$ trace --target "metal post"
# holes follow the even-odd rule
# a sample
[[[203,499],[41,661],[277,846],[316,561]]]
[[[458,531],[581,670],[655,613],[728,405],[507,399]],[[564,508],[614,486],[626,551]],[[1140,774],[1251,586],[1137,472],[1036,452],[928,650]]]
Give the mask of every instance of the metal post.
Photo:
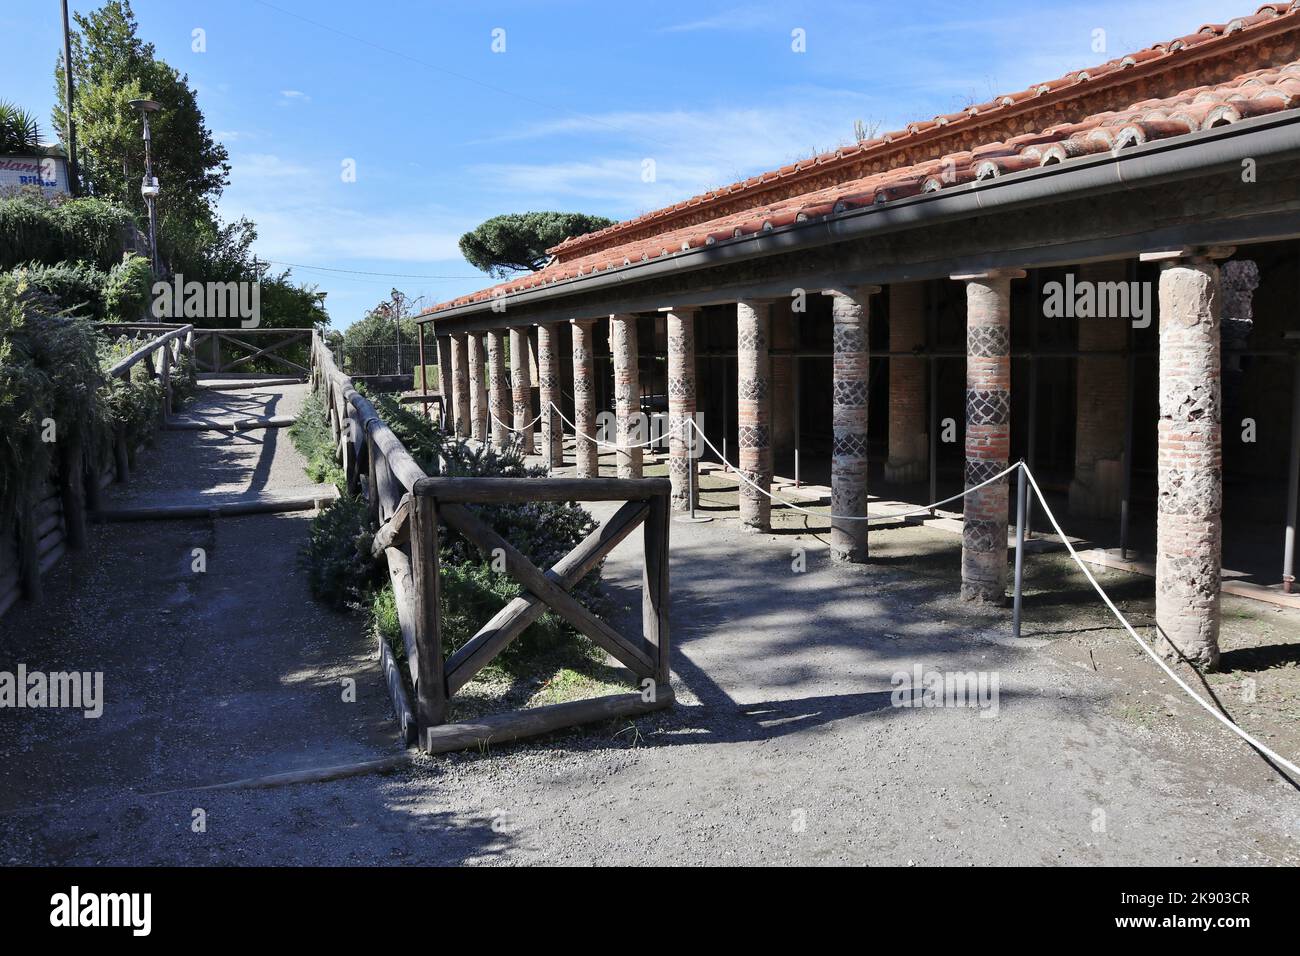
[[[937,478],[937,466],[939,427],[938,388],[938,357],[935,353],[938,342],[937,325],[937,294],[933,284],[927,284],[927,326],[928,340],[927,344],[928,360],[929,412],[930,429],[929,438],[929,496],[932,502],[938,501]],[[931,509],[932,516],[935,509]]]
[[[1133,464],[1132,458],[1135,409],[1135,384],[1136,362],[1134,347],[1134,327],[1129,321],[1126,333],[1127,339],[1127,367],[1126,400],[1124,432],[1123,469],[1120,518],[1120,560],[1127,560]],[[1137,261],[1129,261],[1128,277],[1129,281],[1135,281],[1137,276]]]
[[[1293,392],[1287,510],[1287,523],[1285,535],[1282,583],[1284,593],[1292,593],[1294,581],[1294,563],[1297,527],[1297,512],[1300,507],[1300,436],[1300,351],[1293,357]]]
[[[418,358],[420,371],[422,411],[423,417],[432,418],[428,400],[427,367],[425,363],[425,355],[424,340],[425,327],[424,323],[418,323]]]
[[[794,486],[798,489],[801,485],[800,459],[801,433],[801,379],[800,375],[801,361],[796,344],[796,354],[791,359],[794,412]],[[798,342],[798,335],[796,331],[796,343]]]
[[[70,192],[74,197],[80,195],[80,174],[76,156],[77,152],[77,141],[73,115],[74,105],[74,82],[71,58],[69,19],[67,0],[62,0],[62,17],[65,78],[64,87],[65,101],[66,143],[68,154],[68,173]]]
[[[1016,546],[1014,574],[1013,617],[1013,637],[1017,638],[1021,637],[1021,625],[1023,574],[1023,558],[1026,535],[1027,486],[1025,465],[1022,459],[1018,469],[1016,535]]]
[[[1031,340],[1029,361],[1030,369],[1028,424],[1028,436],[1026,458],[1031,469],[1036,465],[1039,377],[1039,360],[1037,355],[1040,342],[1039,337],[1039,325],[1036,315],[1031,327]],[[1032,537],[1033,503],[1031,499],[1026,503],[1025,522],[1025,534]],[[1041,271],[1035,269],[1034,292],[1035,308],[1041,308]]]

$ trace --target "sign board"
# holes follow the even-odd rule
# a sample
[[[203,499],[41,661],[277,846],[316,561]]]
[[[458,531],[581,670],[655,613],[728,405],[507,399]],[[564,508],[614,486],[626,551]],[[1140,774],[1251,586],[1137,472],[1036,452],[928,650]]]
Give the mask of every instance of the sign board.
[[[61,156],[50,156],[0,156],[0,188],[39,185],[47,196],[58,194],[70,194],[66,164],[66,160]]]

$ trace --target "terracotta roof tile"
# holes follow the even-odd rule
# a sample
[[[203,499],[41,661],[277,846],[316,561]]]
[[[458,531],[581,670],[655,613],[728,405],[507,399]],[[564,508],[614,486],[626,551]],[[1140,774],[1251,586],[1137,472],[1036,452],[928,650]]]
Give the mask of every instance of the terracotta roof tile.
[[[522,276],[425,310],[425,315],[527,289],[687,252],[708,245],[741,240],[761,232],[941,190],[976,181],[1174,137],[1300,106],[1300,65],[1299,61],[1243,74],[1223,83],[1189,89],[1165,98],[1145,99],[1121,110],[1109,110],[946,155],[849,180],[675,229],[548,265],[540,272]],[[697,207],[772,180],[797,175],[807,168],[862,151],[879,148],[892,138],[914,135],[905,130],[781,168],[561,244],[550,251],[574,250],[595,237],[616,235],[634,223],[644,224],[684,208]],[[1231,25],[1237,32],[1282,15],[1300,14],[1300,2],[1268,4],[1256,14],[1224,25],[1207,25],[1202,31],[1169,43],[1168,49],[1206,43],[1224,35]],[[1158,55],[1159,46],[1112,63],[1138,62]],[[1080,80],[1077,72],[1042,86],[1055,89]],[[961,122],[970,112],[946,116],[949,125]],[[936,126],[937,122],[911,124],[913,132]],[[1034,88],[1008,98],[1037,95]],[[979,110],[996,108],[988,103]]]

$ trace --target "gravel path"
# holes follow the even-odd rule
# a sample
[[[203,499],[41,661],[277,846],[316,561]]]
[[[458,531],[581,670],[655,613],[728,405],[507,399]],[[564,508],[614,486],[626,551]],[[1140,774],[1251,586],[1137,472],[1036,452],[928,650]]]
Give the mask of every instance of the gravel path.
[[[92,863],[661,863],[1073,864],[1300,863],[1300,794],[1204,715],[1170,702],[1176,715],[1160,725],[1126,718],[1121,703],[1158,687],[1150,666],[1087,668],[1039,640],[1011,644],[1003,611],[976,613],[952,596],[955,584],[911,572],[906,561],[883,557],[915,546],[956,556],[960,539],[914,528],[880,533],[882,560],[864,567],[835,567],[819,541],[780,535],[743,535],[730,520],[673,525],[672,584],[677,706],[668,712],[479,753],[425,759],[393,774],[271,789],[146,793],[280,769],[395,753],[379,680],[357,622],[319,612],[290,568],[304,519],[226,519],[203,530],[247,563],[243,576],[276,574],[256,596],[265,606],[257,640],[230,640],[250,608],[234,596],[216,611],[159,552],[186,553],[185,523],[97,529],[90,560],[54,575],[59,581],[78,575],[92,596],[49,632],[50,602],[3,621],[3,646],[54,647],[68,660],[89,666],[76,651],[124,642],[115,667],[140,695],[138,718],[92,721],[47,712],[3,719],[5,806],[0,818],[0,861]],[[996,716],[971,707],[891,707],[891,676],[919,665],[928,670],[996,674],[1000,691]],[[639,626],[640,539],[635,534],[612,554],[604,571],[622,628]],[[356,675],[361,702],[336,707],[338,675]],[[261,689],[231,686],[209,668],[263,675]],[[168,593],[179,603],[165,623],[155,605]],[[805,548],[806,571],[793,571],[793,546]],[[206,831],[191,830],[196,808],[206,813]],[[21,637],[40,621],[47,633]],[[264,667],[239,663],[261,653]]]

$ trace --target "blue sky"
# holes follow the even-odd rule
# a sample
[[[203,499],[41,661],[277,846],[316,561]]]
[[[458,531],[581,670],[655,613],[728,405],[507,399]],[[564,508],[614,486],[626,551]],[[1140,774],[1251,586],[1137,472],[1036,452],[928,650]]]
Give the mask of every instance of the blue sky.
[[[334,326],[344,328],[396,286],[430,304],[491,284],[459,257],[458,235],[495,213],[561,208],[624,219],[851,140],[855,118],[891,129],[1108,59],[1257,9],[1251,0],[1044,2],[1029,0],[822,3],[511,3],[309,0],[135,0],[140,31],[162,58],[189,76],[212,129],[232,154],[232,180],[219,205],[226,219],[246,215],[258,222],[260,257],[296,265],[294,276],[323,288]],[[57,0],[4,4],[0,12],[0,98],[12,99],[47,121],[54,99],[52,69],[62,40]],[[1093,52],[1094,30],[1105,30],[1106,53]],[[795,29],[805,31],[806,52],[791,49]],[[205,32],[206,52],[192,50],[195,28]],[[355,160],[356,182],[340,175],[347,160]],[[644,161],[654,160],[655,181],[643,182]],[[492,51],[497,30],[504,31],[504,52]],[[324,270],[402,274],[402,279]],[[72,2],[72,9],[86,12],[99,4]]]

